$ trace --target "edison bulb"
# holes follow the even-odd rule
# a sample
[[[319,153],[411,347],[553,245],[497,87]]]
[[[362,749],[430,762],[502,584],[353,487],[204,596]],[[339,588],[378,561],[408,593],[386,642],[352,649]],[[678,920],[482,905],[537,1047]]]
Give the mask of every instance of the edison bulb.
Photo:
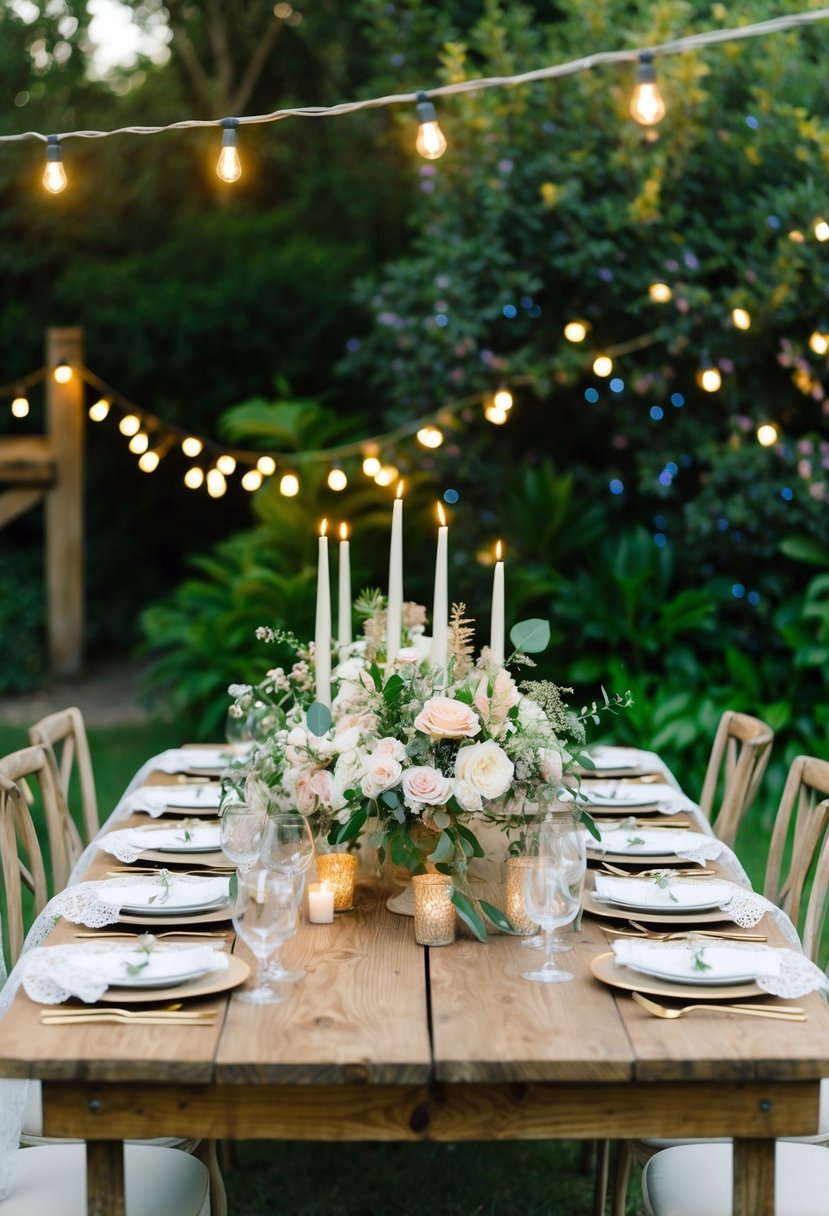
[[[327,484],[332,491],[339,492],[343,491],[348,485],[348,479],[346,474],[342,468],[338,467],[334,467],[329,471],[327,479]]]
[[[282,495],[288,497],[294,497],[299,493],[300,483],[298,476],[292,472],[287,472],[281,477],[279,488]]]
[[[258,469],[250,469],[241,477],[241,482],[242,488],[249,492],[253,492],[259,489],[262,483],[263,478]]]
[[[507,412],[513,407],[513,398],[512,394],[508,389],[502,388],[497,391],[493,398],[493,405],[497,408]]]
[[[829,224],[825,219],[819,218],[814,223],[813,229],[815,237],[819,242],[826,242],[829,238]]]
[[[439,159],[445,152],[447,147],[447,141],[439,125],[434,104],[429,100],[424,93],[418,93],[417,98],[416,115],[418,122],[418,130],[416,138],[416,150],[424,159],[433,160]]]
[[[125,414],[119,423],[119,431],[126,436],[134,436],[140,429],[141,424],[139,418],[133,414]]]
[[[734,327],[744,331],[748,330],[751,326],[752,321],[750,313],[746,309],[739,307],[735,307],[732,311],[731,316]]]
[[[29,401],[24,395],[18,395],[13,400],[11,404],[11,411],[14,417],[23,418],[29,414]]]
[[[220,179],[228,183],[233,183],[241,177],[241,165],[237,146],[222,146],[216,172]]]
[[[181,448],[184,455],[190,458],[194,458],[200,454],[203,449],[203,441],[199,438],[195,436],[186,436],[181,444]]]
[[[264,476],[271,476],[276,470],[276,463],[272,456],[261,456],[257,461],[257,470]]]
[[[229,454],[221,454],[216,461],[216,467],[223,475],[228,476],[232,475],[236,468],[236,459]]]
[[[99,422],[103,421],[108,415],[110,408],[110,402],[105,398],[101,398],[91,405],[88,412],[89,416],[92,421]]]
[[[139,457],[138,465],[141,470],[148,473],[153,472],[157,467],[160,461],[159,453],[155,451],[146,451]]]
[[[644,51],[640,56],[636,76],[636,82],[630,106],[630,113],[634,120],[641,125],[653,126],[665,116],[666,108],[657,84],[652,54]]]
[[[660,303],[668,303],[672,298],[672,289],[669,284],[662,282],[652,282],[648,288],[648,293],[651,300]]]
[[[197,489],[204,483],[204,472],[202,468],[198,466],[191,466],[185,473],[184,478],[184,482],[187,487],[191,489]]]
[[[429,449],[435,449],[441,446],[443,439],[443,434],[438,428],[432,425],[427,425],[417,431],[416,438],[421,445]]]
[[[63,384],[67,383],[72,379],[73,373],[72,367],[65,362],[60,362],[55,368],[53,374],[54,380],[58,383]]]
[[[493,404],[485,408],[485,417],[491,424],[500,426],[505,424],[508,419],[508,415],[507,411],[500,409]]]
[[[363,460],[362,468],[365,475],[372,478],[376,477],[381,468],[381,463],[378,457],[370,455]]]
[[[225,494],[227,487],[225,478],[219,469],[214,467],[209,470],[206,476],[206,487],[209,495],[213,498],[217,498],[221,497]]]
[[[758,441],[762,446],[769,447],[774,445],[778,438],[778,433],[777,428],[772,424],[762,424],[757,428],[756,435]]]
[[[374,477],[375,483],[383,487],[390,485],[394,481],[398,479],[399,475],[398,469],[394,466],[382,466]]]
[[[131,439],[129,445],[129,450],[135,454],[140,454],[146,452],[149,446],[149,438],[146,432],[139,431]]]
[[[564,335],[567,340],[574,343],[578,343],[582,341],[586,338],[588,331],[588,325],[584,322],[577,319],[566,324],[564,328]]]
[[[604,378],[609,377],[613,369],[613,361],[608,355],[598,355],[593,363],[593,370],[596,375]]]

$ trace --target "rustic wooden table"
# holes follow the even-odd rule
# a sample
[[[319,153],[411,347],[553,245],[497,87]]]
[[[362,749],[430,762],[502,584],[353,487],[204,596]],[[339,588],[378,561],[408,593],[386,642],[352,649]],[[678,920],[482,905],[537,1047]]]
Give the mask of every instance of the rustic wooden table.
[[[87,1140],[89,1216],[123,1216],[122,1140],[181,1134],[208,1138],[366,1141],[547,1139],[734,1136],[734,1216],[774,1216],[774,1137],[816,1133],[820,1076],[829,1076],[829,1012],[817,994],[801,1000],[809,1019],[800,1025],[707,1012],[671,1023],[652,1018],[625,993],[604,986],[590,975],[589,961],[613,940],[589,917],[565,963],[577,976],[570,985],[538,985],[520,978],[530,957],[518,938],[494,936],[486,946],[463,937],[450,947],[425,950],[414,941],[412,920],[388,912],[384,892],[369,880],[358,886],[354,909],[327,926],[304,924],[285,951],[285,962],[308,972],[284,1004],[256,1007],[221,996],[199,1002],[220,1015],[211,1027],[102,1026],[44,1027],[38,1021],[39,1008],[21,991],[0,1027],[0,1076],[38,1078],[43,1082],[44,1134]],[[61,922],[52,940],[71,941],[77,927]],[[113,859],[102,853],[88,877],[111,870]],[[771,942],[778,938],[767,917],[763,924]]]

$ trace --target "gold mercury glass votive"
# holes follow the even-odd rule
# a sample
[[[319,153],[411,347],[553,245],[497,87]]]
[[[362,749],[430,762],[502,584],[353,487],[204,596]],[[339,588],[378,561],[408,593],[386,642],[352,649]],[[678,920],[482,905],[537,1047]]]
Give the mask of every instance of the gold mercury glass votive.
[[[439,946],[451,944],[455,939],[455,907],[451,901],[452,879],[448,875],[438,874],[424,874],[411,877],[415,905],[414,920],[415,935],[417,943],[429,946]]]
[[[522,935],[530,935],[538,932],[539,927],[528,915],[525,903],[525,888],[527,871],[533,859],[529,857],[509,857],[505,861],[506,876],[505,885],[504,910],[518,933]]]
[[[356,853],[330,853],[328,854],[317,854],[316,865],[320,881],[332,887],[334,892],[334,912],[352,910],[357,861]]]

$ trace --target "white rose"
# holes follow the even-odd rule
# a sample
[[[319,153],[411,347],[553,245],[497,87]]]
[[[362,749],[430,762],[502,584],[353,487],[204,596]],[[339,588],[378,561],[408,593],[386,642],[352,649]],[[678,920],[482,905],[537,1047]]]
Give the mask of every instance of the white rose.
[[[421,662],[421,654],[417,647],[413,646],[403,647],[396,653],[394,661],[396,665],[404,665]]]
[[[368,769],[361,782],[361,790],[366,798],[375,798],[398,783],[402,773],[402,765],[390,755],[372,755]]]
[[[482,808],[482,800],[480,794],[476,791],[465,781],[456,780],[454,793],[457,801],[464,810],[471,813],[480,811]]]
[[[514,775],[514,765],[502,748],[492,740],[463,747],[457,753],[455,764],[455,774],[458,781],[466,783],[474,793],[487,800],[497,798],[504,794],[511,785]]]
[[[528,697],[523,696],[518,704],[519,721],[526,726],[538,726],[542,724],[547,724],[547,718],[540,706]]]
[[[401,741],[392,737],[384,737],[379,739],[375,746],[373,756],[382,755],[389,756],[401,763],[406,759],[406,751],[404,746]]]
[[[453,793],[453,782],[432,766],[412,766],[403,773],[403,790],[408,804],[443,805]]]
[[[357,747],[360,733],[358,727],[351,727],[336,733],[331,744],[333,753],[342,754],[352,751]]]

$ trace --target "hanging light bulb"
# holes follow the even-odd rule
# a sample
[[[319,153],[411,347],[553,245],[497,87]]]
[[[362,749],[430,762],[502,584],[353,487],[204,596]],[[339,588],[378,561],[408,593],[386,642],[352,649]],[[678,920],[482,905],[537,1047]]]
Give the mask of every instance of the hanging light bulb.
[[[270,456],[266,455],[261,457],[257,460],[257,469],[264,476],[271,476],[276,470],[276,461]]]
[[[229,476],[235,472],[237,461],[232,455],[226,453],[220,455],[216,461],[216,467],[224,476]]]
[[[217,175],[223,181],[232,184],[241,177],[241,165],[238,152],[238,139],[237,135],[238,119],[232,118],[226,118],[220,121],[223,130],[220,156],[217,165]]]
[[[140,420],[135,414],[125,414],[119,423],[119,431],[126,436],[134,436],[140,430],[141,424]]]
[[[203,469],[199,466],[192,466],[185,471],[184,482],[188,489],[198,489],[203,483],[205,478]]]
[[[670,285],[664,282],[659,281],[650,283],[648,289],[649,298],[653,301],[659,303],[668,303],[672,298],[672,289]]]
[[[29,401],[23,393],[19,392],[17,396],[12,400],[11,407],[11,411],[14,417],[23,418],[29,414]]]
[[[362,468],[365,475],[371,478],[375,478],[380,471],[381,467],[381,463],[379,459],[376,455],[367,455],[363,461]]]
[[[103,421],[108,415],[110,408],[110,403],[107,398],[102,397],[91,405],[89,409],[88,414],[91,420],[97,422]]]
[[[514,402],[513,395],[506,387],[502,386],[495,393],[493,399],[492,404],[498,409],[508,412],[512,409]]]
[[[508,412],[495,406],[493,402],[485,406],[484,415],[487,421],[494,425],[504,425],[508,419]]]
[[[399,471],[394,465],[387,465],[380,468],[374,478],[376,484],[382,487],[388,486],[393,482],[399,479]]]
[[[258,469],[250,469],[241,477],[241,482],[242,488],[249,492],[253,492],[259,489],[262,483],[263,478]]]
[[[431,424],[419,429],[416,434],[416,438],[421,445],[429,449],[435,449],[441,446],[443,442],[443,434],[440,429]]]
[[[218,468],[214,467],[207,471],[206,480],[206,486],[209,497],[216,498],[222,497],[225,493],[227,488],[225,477]]]
[[[341,492],[348,486],[348,478],[345,472],[340,466],[334,466],[329,472],[327,478],[327,483],[330,489],[335,492]]]
[[[417,96],[416,115],[418,123],[418,130],[416,140],[416,149],[421,156],[429,160],[439,159],[447,149],[447,141],[438,123],[435,107],[424,92],[418,92]]]
[[[698,370],[696,374],[696,381],[699,387],[705,391],[711,393],[718,391],[723,383],[720,371],[713,363],[710,356],[707,352],[703,352]]]
[[[63,191],[67,184],[67,177],[63,163],[59,138],[55,134],[47,137],[46,164],[42,181],[46,190],[53,194],[57,194]]]
[[[564,330],[564,335],[567,340],[574,343],[582,342],[586,338],[589,328],[588,324],[581,320],[573,320],[565,325]]]
[[[53,373],[53,377],[56,383],[63,384],[67,383],[72,379],[73,373],[73,369],[67,362],[62,360],[55,367]]]
[[[826,331],[823,326],[819,326],[811,334],[808,341],[808,345],[813,352],[819,355],[826,355],[829,350],[829,332]]]
[[[735,307],[732,311],[731,316],[732,322],[735,328],[745,331],[751,328],[752,320],[751,315],[746,309],[739,307]]]
[[[630,106],[630,114],[636,122],[645,126],[654,126],[664,117],[666,108],[657,84],[652,52],[640,52],[634,91]]]
[[[759,425],[756,431],[756,437],[758,441],[762,446],[767,447],[773,446],[777,441],[778,437],[778,431],[775,425],[769,423]]]
[[[298,476],[293,472],[286,472],[281,476],[279,488],[282,495],[288,497],[294,497],[299,493],[300,487],[300,482]]]
[[[154,450],[143,452],[138,461],[138,466],[140,470],[149,473],[153,472],[158,466],[160,462],[160,454]]]
[[[824,218],[818,218],[814,221],[813,230],[815,238],[821,243],[829,240],[829,224]]]
[[[146,432],[139,430],[131,439],[129,445],[129,450],[135,454],[140,454],[146,452],[149,446],[149,438]]]
[[[181,444],[182,453],[189,458],[194,458],[198,456],[203,449],[203,441],[199,438],[195,436],[186,436]]]
[[[593,362],[593,370],[596,375],[604,378],[609,377],[613,369],[613,360],[607,355],[598,355]]]

